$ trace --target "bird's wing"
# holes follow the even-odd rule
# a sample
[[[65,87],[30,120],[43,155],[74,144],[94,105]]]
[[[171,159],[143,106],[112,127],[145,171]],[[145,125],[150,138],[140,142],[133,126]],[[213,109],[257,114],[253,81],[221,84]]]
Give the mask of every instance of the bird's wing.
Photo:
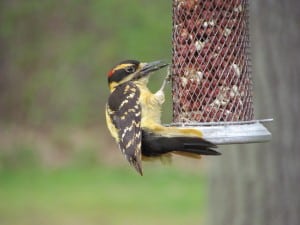
[[[136,85],[132,82],[128,82],[118,86],[111,94],[108,101],[107,108],[107,112],[110,119],[117,131],[118,141],[119,147],[122,152],[126,157],[130,164],[134,166],[137,171],[142,175],[141,160],[141,140],[142,136],[141,125],[141,107],[139,101],[140,92]]]

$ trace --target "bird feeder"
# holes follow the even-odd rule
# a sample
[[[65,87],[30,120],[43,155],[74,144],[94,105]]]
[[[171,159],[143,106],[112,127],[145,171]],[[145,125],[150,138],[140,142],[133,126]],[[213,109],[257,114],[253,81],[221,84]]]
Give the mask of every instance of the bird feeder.
[[[254,116],[252,92],[253,88],[251,73],[251,67],[248,16],[248,0],[173,0],[172,68],[173,121],[172,126],[189,126],[198,128],[203,132],[204,138],[218,144],[248,143],[253,142],[262,142],[270,140],[271,136],[270,132],[262,124],[270,120],[255,120]]]

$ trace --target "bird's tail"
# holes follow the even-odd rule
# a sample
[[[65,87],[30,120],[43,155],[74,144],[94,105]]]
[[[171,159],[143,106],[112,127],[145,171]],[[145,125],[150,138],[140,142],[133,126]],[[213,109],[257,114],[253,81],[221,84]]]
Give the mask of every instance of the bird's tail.
[[[201,134],[202,133],[194,129],[186,129],[172,128],[172,135],[165,135],[164,132],[153,133],[144,129],[142,132],[142,153],[144,156],[153,157],[161,156],[161,155],[172,152],[178,154],[194,157],[194,156],[207,155],[220,155],[220,153],[215,150],[217,147],[216,145],[200,137]],[[170,129],[165,133],[171,134]]]

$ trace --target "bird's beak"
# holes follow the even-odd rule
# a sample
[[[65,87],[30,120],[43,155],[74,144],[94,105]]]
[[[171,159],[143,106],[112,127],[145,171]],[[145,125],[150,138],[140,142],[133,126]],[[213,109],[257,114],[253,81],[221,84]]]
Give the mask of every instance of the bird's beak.
[[[162,61],[152,61],[154,62],[145,63],[141,63],[141,67],[140,71],[136,74],[136,79],[142,78],[143,77],[154,71],[156,71],[162,68],[167,66],[169,64]]]

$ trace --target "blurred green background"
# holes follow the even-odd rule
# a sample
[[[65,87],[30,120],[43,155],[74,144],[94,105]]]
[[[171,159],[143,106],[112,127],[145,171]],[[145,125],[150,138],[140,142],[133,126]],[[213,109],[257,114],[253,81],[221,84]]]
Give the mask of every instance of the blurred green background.
[[[172,165],[163,165],[159,163],[145,163],[145,176],[140,177],[130,168],[106,130],[104,116],[104,106],[108,93],[106,74],[109,69],[119,61],[130,58],[148,61],[160,59],[171,61],[171,32],[172,28],[171,11],[172,1],[120,0],[92,0],[88,1],[68,0],[59,1],[55,0],[26,0],[1,0],[0,5],[0,198],[0,224],[26,225],[31,224],[102,224],[106,225],[123,224],[197,224],[204,220],[206,199],[205,161],[175,159]],[[165,75],[165,70],[153,76],[150,89],[158,89]],[[163,122],[170,121],[172,109],[169,96],[163,115]]]

